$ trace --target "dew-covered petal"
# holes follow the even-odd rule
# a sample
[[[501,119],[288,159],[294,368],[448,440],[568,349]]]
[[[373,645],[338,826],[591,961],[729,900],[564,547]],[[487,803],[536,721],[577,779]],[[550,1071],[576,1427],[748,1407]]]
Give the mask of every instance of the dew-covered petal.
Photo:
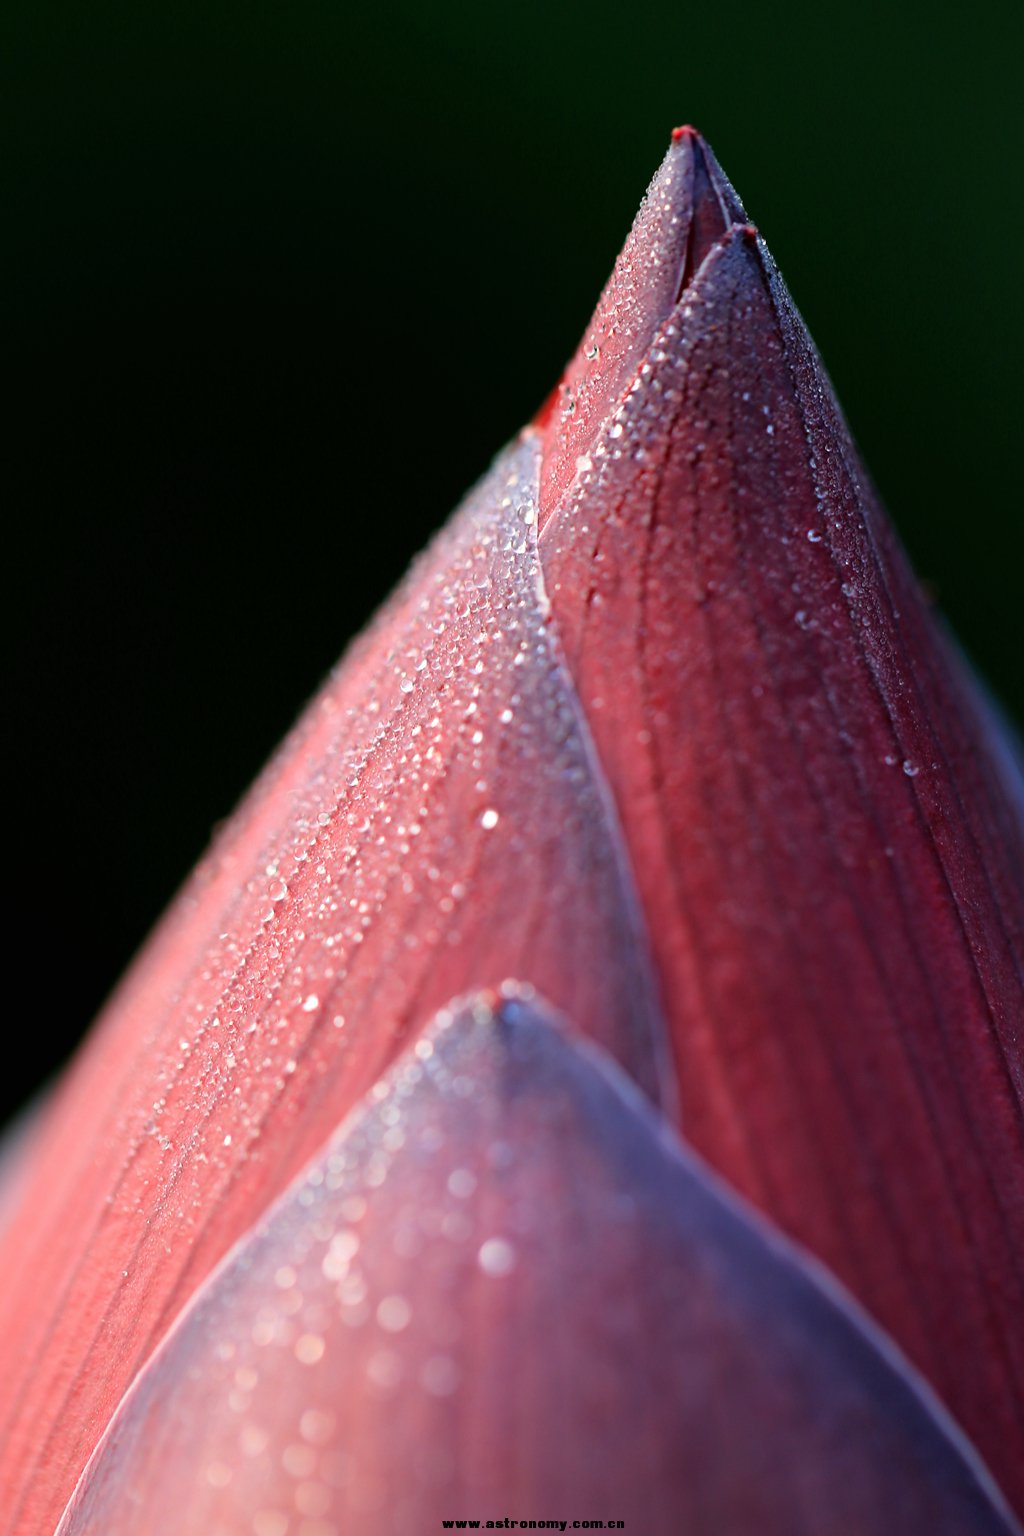
[[[417,1536],[449,1519],[618,1520],[648,1536],[995,1536],[1012,1530],[973,1454],[885,1342],[836,1289],[691,1158],[605,1053],[562,1031],[535,998],[506,988],[440,1017],[346,1123],[335,1141],[203,1288],[119,1410],[57,1535],[64,1536]]]
[[[706,143],[691,127],[674,130],[671,146],[643,200],[632,229],[578,349],[537,419],[546,436],[541,481],[541,525],[542,529],[623,396],[632,383],[661,324],[713,244],[733,223],[746,221],[742,206]]]
[[[718,241],[662,324],[626,393],[541,536],[541,562],[555,620],[622,819],[671,1016],[685,1133],[714,1166],[835,1271],[929,1377],[1024,1509],[1024,1054],[1024,832],[1009,756],[998,752],[968,681],[958,672],[862,470],[812,346],[766,251],[751,229],[734,228]]]
[[[308,710],[151,941],[57,1096],[33,1159],[28,1193],[3,1249],[4,1301],[0,1335],[0,1530],[32,1536],[52,1527],[113,1408],[166,1326],[212,1266],[298,1171],[401,1048],[411,1017],[423,1018],[455,994],[526,972],[558,1003],[590,1019],[595,1036],[667,1111],[663,1031],[649,980],[646,942],[614,819],[547,618],[537,567],[537,445],[529,441],[505,455]],[[129,881],[132,855],[114,850]],[[329,578],[309,600],[330,601]]]

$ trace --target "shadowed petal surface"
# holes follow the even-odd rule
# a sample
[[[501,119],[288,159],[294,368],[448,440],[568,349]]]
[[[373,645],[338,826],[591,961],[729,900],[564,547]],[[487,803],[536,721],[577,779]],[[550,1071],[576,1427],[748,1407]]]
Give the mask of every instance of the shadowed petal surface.
[[[793,1250],[731,1200],[682,1150],[604,1053],[570,1039],[532,1001],[507,999],[441,1017],[194,1302],[120,1410],[58,1533],[65,1536],[393,1536],[439,1529],[442,1519],[618,1519],[649,1536],[979,1536],[1010,1532],[971,1454],[829,1283],[820,1284]]]
[[[1021,1116],[1024,835],[1008,774],[868,486],[815,353],[768,256],[751,228],[735,227],[713,245],[678,303],[670,307],[619,409],[613,414],[542,533],[541,558],[554,617],[623,821],[670,1009],[685,1134],[718,1170],[828,1263],[928,1376],[1024,1509],[1024,1141]]]
[[[590,1019],[597,1037],[670,1113],[661,1067],[663,1030],[647,976],[646,942],[610,810],[546,615],[536,556],[536,448],[529,442],[504,457],[313,704],[152,940],[61,1092],[34,1154],[29,1187],[2,1254],[6,1290],[0,1333],[0,1530],[32,1536],[52,1527],[113,1408],[166,1326],[217,1260],[287,1184],[400,1049],[409,1023],[467,989],[526,970],[560,1004]]]

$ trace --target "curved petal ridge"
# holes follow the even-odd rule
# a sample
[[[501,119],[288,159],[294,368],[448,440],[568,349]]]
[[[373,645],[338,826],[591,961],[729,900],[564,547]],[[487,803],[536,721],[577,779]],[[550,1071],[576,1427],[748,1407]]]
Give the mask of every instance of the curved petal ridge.
[[[412,1536],[447,1519],[612,1517],[654,1536],[821,1536],[890,1530],[905,1536],[1006,1536],[1014,1527],[975,1456],[927,1392],[836,1287],[693,1160],[603,1050],[563,1029],[532,991],[509,984],[444,1011],[352,1115],[337,1137],[198,1294],[121,1406],[64,1517],[58,1536],[310,1536]]]

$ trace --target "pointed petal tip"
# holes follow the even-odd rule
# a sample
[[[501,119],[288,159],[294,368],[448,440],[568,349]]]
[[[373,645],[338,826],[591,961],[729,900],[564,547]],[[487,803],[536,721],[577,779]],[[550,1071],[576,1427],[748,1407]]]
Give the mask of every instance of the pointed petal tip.
[[[632,385],[582,451],[578,476],[541,530],[542,569],[554,620],[634,861],[672,1029],[686,1136],[711,1163],[842,1278],[926,1376],[976,1442],[1017,1507],[1024,1510],[1024,1458],[1012,1456],[1024,1422],[1019,1320],[1024,1314],[1020,1264],[1021,1050],[1021,822],[1011,766],[938,640],[930,611],[872,492],[817,354],[766,246],[744,218],[718,239]],[[877,1198],[878,1170],[899,1166],[902,1177]]]
[[[655,336],[707,258],[734,225],[746,222],[746,212],[704,138],[690,124],[673,129],[669,148],[647,192],[586,332],[555,390],[546,399],[533,423],[545,438],[541,499],[541,528],[576,473],[576,465],[603,422],[630,388]]]
[[[733,221],[714,242],[714,247],[722,249],[735,245],[759,252],[763,247],[763,241],[758,227],[750,221]]]

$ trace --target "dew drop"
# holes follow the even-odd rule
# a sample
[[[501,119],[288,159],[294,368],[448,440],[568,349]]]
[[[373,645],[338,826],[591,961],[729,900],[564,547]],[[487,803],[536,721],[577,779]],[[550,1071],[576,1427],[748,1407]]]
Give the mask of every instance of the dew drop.
[[[476,1188],[477,1181],[475,1176],[469,1169],[459,1168],[452,1172],[447,1181],[447,1186],[450,1193],[457,1198],[468,1198]]]
[[[445,1355],[434,1355],[424,1363],[421,1375],[422,1385],[429,1395],[439,1397],[449,1396],[456,1390],[459,1380],[459,1372],[453,1360]]]
[[[321,1360],[325,1351],[325,1341],[321,1336],[312,1334],[303,1334],[296,1341],[294,1347],[294,1353],[299,1362],[308,1365],[313,1365]]]
[[[403,1331],[408,1325],[413,1313],[408,1302],[402,1295],[391,1295],[382,1299],[376,1310],[376,1318],[379,1326],[387,1332],[396,1333]]]
[[[478,1264],[482,1271],[490,1277],[500,1277],[510,1274],[516,1263],[516,1253],[513,1245],[505,1238],[495,1237],[486,1240],[481,1246],[478,1252]]]

